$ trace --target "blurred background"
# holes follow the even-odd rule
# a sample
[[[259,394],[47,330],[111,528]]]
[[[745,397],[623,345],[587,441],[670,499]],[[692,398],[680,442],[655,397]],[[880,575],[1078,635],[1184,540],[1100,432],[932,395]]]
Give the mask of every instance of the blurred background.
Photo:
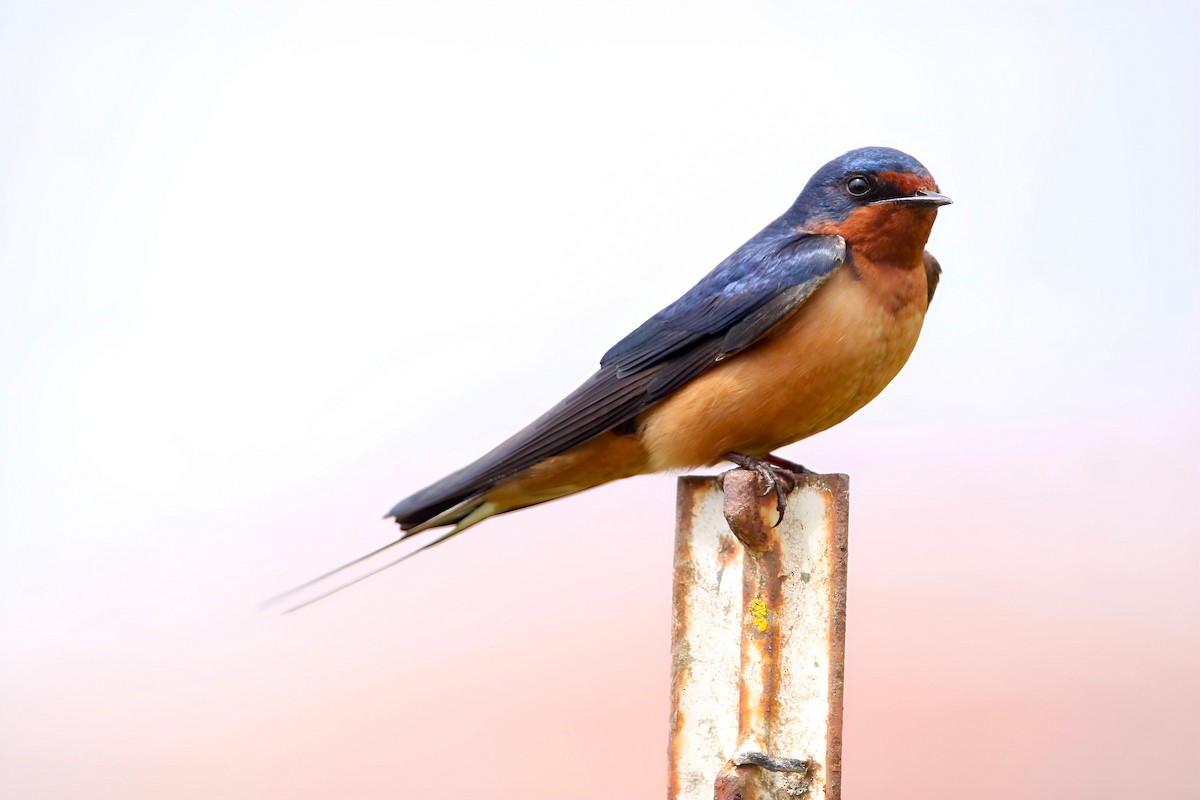
[[[259,611],[260,600],[388,541],[395,529],[379,518],[394,502],[491,448],[587,377],[609,345],[678,295],[790,203],[813,171],[848,148],[895,146],[924,161],[956,204],[943,210],[929,246],[947,270],[915,355],[891,388],[847,423],[782,453],[820,470],[852,475],[851,555],[844,765],[846,798],[1194,798],[1200,742],[1200,519],[1196,451],[1200,444],[1200,11],[1195,3],[513,3],[7,2],[0,11],[0,789],[5,798],[657,798],[665,793],[674,476],[643,477],[492,521],[444,547],[290,617]]]

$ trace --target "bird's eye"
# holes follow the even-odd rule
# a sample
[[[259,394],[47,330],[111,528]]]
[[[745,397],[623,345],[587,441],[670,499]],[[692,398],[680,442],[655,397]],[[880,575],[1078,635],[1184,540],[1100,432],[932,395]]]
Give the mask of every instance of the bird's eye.
[[[847,191],[854,196],[862,196],[871,191],[871,183],[865,178],[861,176],[856,176],[849,179],[846,185]]]

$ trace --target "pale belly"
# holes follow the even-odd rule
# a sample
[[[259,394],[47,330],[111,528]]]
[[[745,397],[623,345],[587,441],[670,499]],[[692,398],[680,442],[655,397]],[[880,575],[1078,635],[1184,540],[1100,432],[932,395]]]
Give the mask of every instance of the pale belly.
[[[644,415],[639,433],[649,459],[647,472],[715,464],[728,451],[759,455],[824,430],[842,421],[873,399],[898,373],[915,347],[927,306],[923,274],[905,273],[889,277],[886,293],[878,280],[860,282],[844,266],[793,316],[767,338],[707,371]]]

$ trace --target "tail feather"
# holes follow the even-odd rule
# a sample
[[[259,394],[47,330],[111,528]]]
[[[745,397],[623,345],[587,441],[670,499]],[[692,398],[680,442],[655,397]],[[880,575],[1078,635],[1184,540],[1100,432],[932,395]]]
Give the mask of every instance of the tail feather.
[[[467,528],[468,526],[457,526],[435,539],[393,560],[304,601],[286,608],[281,614],[289,614],[327,598],[407,560],[420,553],[430,549],[451,539]],[[290,597],[302,589],[313,585],[322,579],[317,578],[267,601],[272,603],[280,599]],[[340,572],[347,564],[326,575],[331,575]],[[364,559],[360,558],[350,564],[359,563]],[[379,552],[387,548],[381,548]]]
[[[453,528],[435,539],[381,566],[372,569],[302,602],[290,606],[282,613],[287,614],[324,599],[446,541],[496,513],[503,513],[495,504],[481,500],[465,503],[407,531],[399,538],[375,550],[264,601],[261,606],[267,607],[291,598],[305,590],[316,586],[352,567],[361,564],[386,551],[424,530],[454,524]]]
[[[496,505],[486,501],[481,497],[476,497],[456,505],[443,512],[410,527],[406,528],[402,539],[406,539],[430,529],[450,525],[456,525],[456,533],[466,529],[488,517],[500,512]]]
[[[477,462],[456,472],[397,503],[385,516],[394,518],[407,535],[413,535],[423,530],[456,522],[455,514],[461,509],[478,502],[482,495],[479,484],[479,468]]]

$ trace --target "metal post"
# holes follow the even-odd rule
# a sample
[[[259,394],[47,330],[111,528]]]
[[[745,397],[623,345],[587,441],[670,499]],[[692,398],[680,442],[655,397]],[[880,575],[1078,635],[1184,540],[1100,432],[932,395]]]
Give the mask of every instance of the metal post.
[[[774,493],[764,493],[761,475],[736,469],[720,477],[686,477],[679,479],[675,570],[672,655],[672,707],[668,797],[672,800],[745,800],[798,797],[808,800],[840,800],[841,734],[846,602],[848,479],[846,475],[803,475],[789,496],[787,511],[777,528]]]

